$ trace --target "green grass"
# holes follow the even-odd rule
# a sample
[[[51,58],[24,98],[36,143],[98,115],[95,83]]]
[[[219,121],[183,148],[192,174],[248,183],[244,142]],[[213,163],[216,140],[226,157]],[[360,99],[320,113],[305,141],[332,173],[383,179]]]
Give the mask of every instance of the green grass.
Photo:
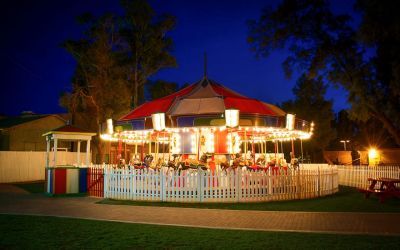
[[[397,249],[400,244],[400,237],[356,235],[343,235],[303,233],[269,232],[209,229],[135,224],[49,217],[6,215],[0,215],[0,249],[8,249],[12,248],[21,249],[44,249],[109,248],[115,249],[138,248],[164,248],[171,249],[180,248],[191,249],[195,248],[210,249],[220,248],[225,249],[333,249]]]
[[[37,181],[39,182],[21,183],[13,184],[29,192],[30,193],[44,193],[45,191],[45,185],[44,181]]]
[[[400,213],[400,199],[388,199],[382,204],[375,196],[371,196],[369,199],[365,199],[364,195],[355,188],[340,186],[339,188],[339,192],[333,195],[319,198],[303,200],[281,201],[250,203],[185,203],[163,202],[130,201],[106,199],[97,202],[101,204],[120,205],[147,206],[180,207],[214,209],[252,210],[275,211],[299,211],[322,212],[391,212]]]

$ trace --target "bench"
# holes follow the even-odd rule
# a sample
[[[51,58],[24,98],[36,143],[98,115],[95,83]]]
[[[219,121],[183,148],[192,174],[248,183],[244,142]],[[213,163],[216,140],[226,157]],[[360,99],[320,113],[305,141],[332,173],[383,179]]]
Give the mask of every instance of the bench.
[[[374,190],[366,189],[358,189],[358,191],[365,194],[365,198],[370,198],[368,197],[372,194],[375,194],[379,199],[381,203],[383,203],[386,197],[385,195],[386,191],[385,190],[373,189]]]
[[[369,198],[370,194],[375,194],[379,199],[381,203],[383,203],[385,199],[391,197],[395,197],[400,198],[400,189],[398,189],[395,185],[396,183],[400,183],[400,179],[382,178],[368,178],[368,181],[371,182],[370,186],[366,189],[359,189],[360,192],[364,193],[366,198]],[[380,185],[379,189],[374,188],[379,181]]]

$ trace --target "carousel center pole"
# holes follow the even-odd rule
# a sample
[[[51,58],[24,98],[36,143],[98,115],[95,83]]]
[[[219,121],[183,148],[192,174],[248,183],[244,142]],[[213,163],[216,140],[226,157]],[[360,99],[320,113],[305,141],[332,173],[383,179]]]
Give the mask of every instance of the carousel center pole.
[[[121,135],[119,132],[118,137],[118,142],[117,157],[117,164],[119,164],[119,162],[122,157],[122,142]]]
[[[159,145],[158,142],[158,133],[157,131],[155,142],[155,162],[159,161],[158,160]]]
[[[165,143],[166,145],[165,137],[166,139],[165,131],[163,136],[164,140],[162,146],[162,152],[163,150],[162,156],[162,160],[164,164],[165,161]]]
[[[303,164],[303,148],[302,139],[300,139],[301,153],[301,161]]]
[[[294,149],[295,151],[294,145],[294,141],[292,137],[291,142],[291,144],[293,157],[295,157],[295,152]]]
[[[141,154],[141,162],[143,162],[144,158],[144,141],[145,139],[143,131],[142,134],[142,139]]]
[[[245,144],[244,152],[242,153],[246,154],[247,152],[248,145],[247,136],[247,127],[244,132]]]
[[[124,143],[124,156],[125,162],[127,159],[127,145],[125,141]]]
[[[229,135],[231,139],[229,143],[229,151],[233,154],[234,154],[233,145],[233,140],[232,135],[231,128],[227,128],[228,134]]]
[[[169,144],[168,157],[168,161],[170,161],[170,157],[172,149],[172,133],[174,132],[171,132],[168,136]]]
[[[196,143],[197,147],[196,154],[196,159],[199,160],[200,158],[199,159],[201,143],[200,140],[201,134],[201,130],[197,129],[196,130]]]
[[[252,141],[252,155],[254,155],[254,159],[251,155],[252,161],[252,165],[255,165],[255,147],[254,136],[254,132],[253,130]]]
[[[149,142],[149,155],[151,155],[152,143],[152,136],[150,133]]]
[[[135,160],[137,155],[138,142],[135,142]]]

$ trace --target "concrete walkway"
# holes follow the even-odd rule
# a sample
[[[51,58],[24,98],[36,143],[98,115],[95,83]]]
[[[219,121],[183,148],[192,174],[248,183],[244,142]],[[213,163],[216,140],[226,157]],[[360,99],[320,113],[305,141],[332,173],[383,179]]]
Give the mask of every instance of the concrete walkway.
[[[137,206],[95,204],[98,198],[84,197],[50,198],[40,194],[29,194],[11,185],[0,184],[0,213],[7,214],[21,214],[55,216],[116,221],[136,223],[171,225],[195,227],[272,231],[284,231],[353,234],[400,235],[400,213],[347,213],[337,212],[333,213],[325,212],[292,212],[258,211],[228,210],[207,209]]]

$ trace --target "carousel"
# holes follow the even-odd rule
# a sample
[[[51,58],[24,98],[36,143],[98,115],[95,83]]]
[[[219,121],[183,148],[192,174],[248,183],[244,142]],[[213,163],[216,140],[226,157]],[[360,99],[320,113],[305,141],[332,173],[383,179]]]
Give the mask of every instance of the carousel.
[[[171,168],[176,170],[201,169],[214,172],[241,167],[249,170],[258,171],[266,170],[270,167],[278,168],[297,167],[298,163],[294,143],[297,139],[301,142],[310,138],[313,132],[313,124],[300,119],[293,114],[288,114],[276,106],[251,98],[242,95],[204,76],[202,80],[168,96],[145,103],[132,111],[115,122],[109,119],[103,127],[101,136],[103,140],[117,144],[117,160],[120,166],[125,166],[140,169],[146,168],[151,169]],[[282,148],[282,143],[290,145],[290,156],[286,160]],[[123,154],[123,144],[126,149]],[[125,151],[129,148],[129,155]]]

